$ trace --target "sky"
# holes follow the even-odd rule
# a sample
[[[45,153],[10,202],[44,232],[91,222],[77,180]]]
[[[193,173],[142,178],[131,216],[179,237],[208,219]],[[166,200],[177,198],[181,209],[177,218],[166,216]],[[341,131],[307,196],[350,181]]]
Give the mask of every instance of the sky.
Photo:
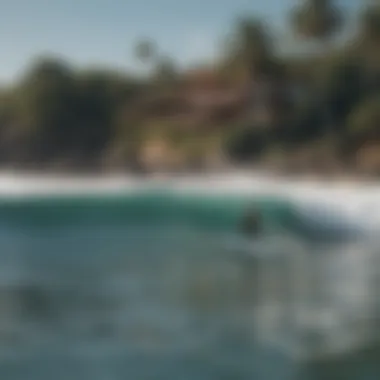
[[[66,59],[79,67],[88,65],[111,66],[123,69],[139,68],[133,53],[133,44],[141,37],[151,37],[156,40],[162,53],[172,56],[182,65],[212,58],[216,52],[216,48],[231,27],[233,20],[240,15],[249,15],[262,17],[283,37],[282,46],[288,46],[292,41],[286,28],[286,17],[297,0],[125,0],[0,0],[0,47],[1,51],[0,70],[0,82],[8,82],[17,78],[32,60],[39,55],[52,54]],[[339,0],[347,10],[356,9],[361,0]]]

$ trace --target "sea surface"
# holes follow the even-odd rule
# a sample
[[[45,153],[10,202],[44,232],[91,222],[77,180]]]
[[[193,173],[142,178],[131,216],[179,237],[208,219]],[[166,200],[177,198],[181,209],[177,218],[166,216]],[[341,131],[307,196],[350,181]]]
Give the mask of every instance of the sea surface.
[[[374,186],[334,186],[289,182],[266,178],[231,177],[168,179],[141,182],[123,179],[80,179],[3,175],[0,179],[0,380],[64,380],[227,379],[283,380],[340,379],[376,380],[380,378],[378,340],[380,305],[377,299],[379,258],[380,190]],[[242,237],[237,227],[246,210],[254,205],[264,216],[265,226],[262,236],[253,240]]]

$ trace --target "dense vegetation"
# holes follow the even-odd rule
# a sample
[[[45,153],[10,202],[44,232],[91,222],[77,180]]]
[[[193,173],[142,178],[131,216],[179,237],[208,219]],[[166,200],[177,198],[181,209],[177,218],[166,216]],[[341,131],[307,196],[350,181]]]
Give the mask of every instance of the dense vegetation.
[[[289,25],[302,44],[314,43],[315,53],[280,56],[273,47],[272,35],[267,26],[253,17],[237,20],[218,57],[213,64],[191,70],[180,70],[170,58],[161,55],[159,49],[152,41],[144,40],[136,44],[135,52],[141,63],[149,68],[147,76],[140,76],[104,69],[80,71],[60,59],[45,57],[36,60],[18,82],[0,91],[0,163],[4,166],[15,166],[23,168],[105,170],[121,168],[126,170],[163,167],[182,168],[202,167],[223,157],[239,163],[252,163],[290,170],[359,171],[375,174],[380,172],[380,3],[368,1],[358,16],[358,28],[342,42],[336,40],[345,24],[345,13],[328,0],[305,0],[289,14]]]

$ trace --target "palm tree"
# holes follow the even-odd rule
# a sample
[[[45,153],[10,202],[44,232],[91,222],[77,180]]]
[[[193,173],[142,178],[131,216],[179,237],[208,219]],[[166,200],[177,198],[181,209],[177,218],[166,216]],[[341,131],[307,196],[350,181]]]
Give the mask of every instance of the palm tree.
[[[266,67],[266,65],[272,55],[272,48],[270,38],[263,24],[259,21],[255,19],[245,18],[241,18],[237,20],[234,31],[227,42],[227,55],[226,60],[231,64],[236,65],[251,75],[262,72]]]
[[[152,69],[155,63],[156,63],[157,55],[157,47],[155,43],[150,39],[145,38],[140,40],[135,44],[134,49],[134,54],[135,56],[146,69]]]
[[[142,62],[146,62],[151,60],[151,59],[155,57],[156,53],[156,46],[154,42],[152,40],[144,38],[138,41],[135,46],[135,54],[138,59]]]
[[[233,29],[226,46],[226,69],[235,73],[243,82],[246,92],[247,99],[250,104],[250,108],[246,117],[246,122],[250,124],[253,128],[270,127],[275,126],[282,113],[282,108],[281,104],[284,91],[283,74],[282,66],[280,62],[274,54],[271,35],[263,22],[255,18],[240,17],[236,22]]]
[[[357,35],[356,47],[357,49],[356,53],[360,57],[363,71],[363,81],[364,87],[368,90],[372,88],[376,90],[378,86],[379,80],[380,54],[379,48],[380,44],[380,1],[371,0],[363,9],[359,18],[359,31]]]
[[[301,4],[297,7],[295,9],[291,15],[291,24],[296,34],[308,40],[319,42],[324,49],[328,51],[328,45],[342,24],[342,16],[338,9],[335,5],[333,0],[302,0]],[[332,112],[329,102],[321,101],[326,105],[322,106],[325,110],[326,118],[326,126],[331,125],[333,121]]]
[[[325,46],[339,29],[342,23],[342,16],[332,0],[302,0],[302,3],[294,11],[291,15],[291,23],[297,34],[307,39],[322,42]]]
[[[380,1],[375,2],[371,2],[364,10],[361,15],[360,20],[360,36],[361,41],[373,46],[377,46],[380,41]]]

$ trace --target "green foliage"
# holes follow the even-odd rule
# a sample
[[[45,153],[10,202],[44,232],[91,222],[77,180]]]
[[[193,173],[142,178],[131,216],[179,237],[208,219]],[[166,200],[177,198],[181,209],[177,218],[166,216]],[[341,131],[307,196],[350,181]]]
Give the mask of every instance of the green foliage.
[[[157,52],[157,48],[154,42],[150,39],[142,39],[136,43],[134,50],[135,55],[141,62],[145,63],[149,62],[153,59],[155,58]]]
[[[288,150],[307,149],[333,135],[332,144],[337,150],[354,140],[357,135],[380,139],[378,123],[380,116],[379,110],[380,56],[378,48],[380,38],[379,5],[373,5],[360,15],[361,27],[357,34],[345,44],[317,55],[276,57],[271,31],[260,20],[247,16],[236,20],[218,59],[205,75],[192,79],[169,57],[162,54],[153,40],[143,39],[136,44],[134,52],[140,63],[150,67],[149,75],[140,80],[110,69],[91,69],[79,71],[66,62],[55,57],[42,57],[34,62],[14,86],[0,90],[0,162],[33,162],[47,165],[70,158],[75,163],[92,162],[95,166],[104,161],[121,165],[139,161],[139,152],[149,139],[163,140],[174,153],[199,161],[222,148],[231,160],[242,162],[256,160],[268,155],[274,162],[281,161]],[[291,20],[295,30],[304,37],[325,42],[339,30],[343,20],[342,14],[333,1],[323,0],[306,0],[293,12]],[[256,110],[263,110],[269,121],[264,128],[257,124]],[[300,96],[293,98],[291,88],[301,88]],[[364,42],[359,48],[351,42],[359,40]],[[196,103],[191,94],[195,87]],[[224,98],[232,99],[224,105]]]
[[[13,95],[13,105],[12,128],[17,128],[19,138],[28,140],[29,149],[37,160],[53,160],[64,156],[75,155],[88,157],[98,155],[105,147],[113,134],[113,120],[117,109],[137,91],[137,85],[112,72],[96,71],[90,71],[82,73],[75,72],[65,64],[53,58],[44,58],[36,61],[15,89]]]
[[[362,135],[373,136],[375,135],[380,136],[380,127],[379,123],[380,119],[380,93],[375,96],[370,98],[363,101],[356,106],[352,111],[349,116],[348,124],[351,132],[356,135]]]
[[[15,123],[30,140],[31,148],[33,150],[42,157],[50,156],[65,145],[70,134],[67,133],[66,126],[70,126],[76,117],[73,106],[76,93],[75,82],[71,68],[61,61],[51,58],[44,58],[35,62],[29,71],[28,71],[15,91],[15,106],[17,111]]]
[[[272,56],[272,41],[268,32],[263,23],[256,19],[247,17],[238,19],[231,34],[226,42],[224,58],[230,68],[237,67],[238,69],[252,73],[260,72],[267,67],[266,65]]]
[[[232,161],[243,162],[251,161],[257,159],[262,155],[269,144],[268,131],[261,128],[257,128],[250,126],[239,127],[238,129],[226,138],[223,149]]]
[[[298,34],[307,38],[319,40],[325,40],[330,37],[338,30],[342,23],[342,18],[340,12],[334,5],[333,1],[329,0],[304,0],[301,6],[295,9],[291,16],[291,22],[295,30]]]
[[[380,4],[374,4],[367,7],[362,13],[360,19],[360,36],[363,41],[372,43],[377,44],[380,42]]]

